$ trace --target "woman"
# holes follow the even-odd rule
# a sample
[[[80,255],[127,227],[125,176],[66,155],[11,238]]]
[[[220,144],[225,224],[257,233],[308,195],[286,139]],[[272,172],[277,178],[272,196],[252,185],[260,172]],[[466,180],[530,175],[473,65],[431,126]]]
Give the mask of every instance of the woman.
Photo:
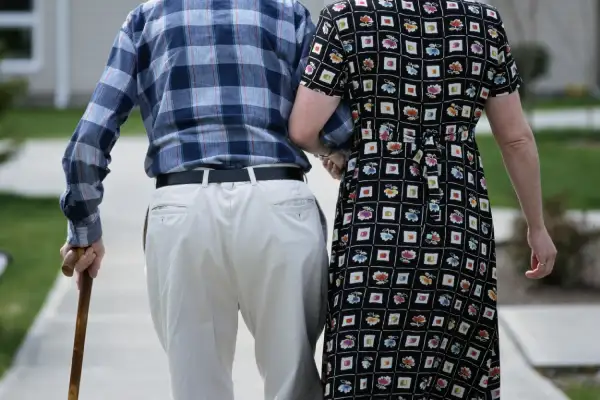
[[[328,154],[317,134],[342,98],[351,104],[356,125],[346,167],[341,154],[333,154],[333,162],[343,170],[336,215],[330,274],[328,321],[323,361],[325,399],[448,399],[487,400],[500,398],[500,364],[498,336],[496,267],[493,224],[482,165],[474,135],[476,124],[485,109],[528,223],[532,258],[528,278],[538,279],[550,274],[557,253],[543,222],[538,157],[533,135],[524,117],[518,92],[520,80],[500,16],[495,8],[475,2],[460,1],[378,0],[344,0],[324,8],[290,120],[290,138],[302,148],[320,155]]]

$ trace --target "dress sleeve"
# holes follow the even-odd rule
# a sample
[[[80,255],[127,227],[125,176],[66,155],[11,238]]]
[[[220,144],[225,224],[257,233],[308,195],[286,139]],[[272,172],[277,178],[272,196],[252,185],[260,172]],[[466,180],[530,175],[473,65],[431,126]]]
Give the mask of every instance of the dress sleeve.
[[[347,64],[342,44],[339,37],[335,23],[327,7],[321,11],[316,33],[311,45],[308,62],[306,66],[300,84],[312,90],[318,91],[330,96],[343,97],[345,92],[344,88],[347,77]]]
[[[486,5],[483,11],[485,13],[484,18],[487,23],[486,31],[489,41],[487,52],[488,58],[487,62],[486,81],[490,86],[490,97],[496,97],[510,94],[517,90],[522,85],[522,80],[517,68],[516,63],[511,52],[511,48],[503,22],[499,12],[493,7]]]

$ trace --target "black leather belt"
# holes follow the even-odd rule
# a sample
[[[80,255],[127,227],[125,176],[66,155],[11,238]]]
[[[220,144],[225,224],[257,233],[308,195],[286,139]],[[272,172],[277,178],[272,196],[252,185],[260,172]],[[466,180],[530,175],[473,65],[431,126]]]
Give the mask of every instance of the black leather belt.
[[[188,184],[203,184],[204,173],[208,172],[208,183],[220,183],[247,182],[251,181],[248,169],[233,169],[231,170],[193,170],[160,175],[156,179],[156,189],[166,186]],[[257,181],[276,180],[295,180],[304,181],[304,173],[300,168],[288,167],[260,167],[253,169]]]

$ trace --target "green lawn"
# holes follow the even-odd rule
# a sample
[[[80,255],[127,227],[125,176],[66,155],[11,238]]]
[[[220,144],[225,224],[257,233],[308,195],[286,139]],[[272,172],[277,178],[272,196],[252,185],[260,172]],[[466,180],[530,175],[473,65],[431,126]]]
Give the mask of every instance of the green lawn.
[[[537,132],[536,137],[540,158],[544,198],[559,194],[567,194],[570,208],[585,209],[600,209],[600,193],[596,184],[600,179],[600,132],[572,131],[554,131],[550,132]],[[491,202],[495,207],[513,207],[518,205],[511,183],[505,170],[501,155],[492,136],[478,136],[477,141],[482,156]]]
[[[534,99],[530,102],[524,102],[528,107],[530,106],[536,109],[548,110],[566,108],[589,107],[600,107],[600,99],[587,96],[566,96],[562,97],[545,97]]]
[[[7,129],[24,138],[54,138],[69,137],[73,132],[84,112],[84,109],[55,110],[53,109],[16,109],[8,112],[3,123]],[[121,135],[130,135],[143,134],[145,131],[140,114],[138,109],[135,109],[122,129]]]
[[[549,196],[566,192],[570,198],[570,208],[600,208],[600,194],[591,183],[600,180],[600,151],[600,132],[587,133],[568,131],[555,131],[550,133],[539,132],[537,136],[541,160],[544,195]],[[47,109],[25,110],[19,109],[10,112],[7,118],[6,127],[29,138],[58,137],[68,137],[72,132],[83,112],[82,110],[73,110],[59,111]],[[492,138],[488,136],[479,136],[478,141],[483,157],[492,201],[495,206],[516,206],[517,204],[510,182],[505,172],[501,157]],[[137,108],[123,127],[122,135],[143,134],[144,128]],[[539,104],[544,104],[550,107],[554,104],[572,105],[591,101],[589,97],[546,100],[539,100]],[[572,139],[584,139],[589,141],[579,146],[573,146]]]
[[[600,385],[595,386],[583,385],[571,385],[565,392],[568,397],[572,400],[600,400]]]
[[[67,137],[71,135],[83,113],[84,109],[56,110],[52,109],[37,108],[33,109],[16,109],[9,112],[6,119],[3,123],[10,130],[26,138],[44,138]],[[600,100],[587,96],[564,96],[562,97],[545,97],[534,99],[530,102],[533,109],[545,110],[550,109],[596,106],[600,108]],[[135,109],[121,131],[123,135],[130,135],[143,134],[145,131],[140,114],[139,109]]]
[[[59,209],[58,199],[29,198],[0,193],[0,249],[11,254],[14,261],[0,278],[0,377],[7,370],[15,353],[42,305],[60,269],[59,249],[65,238],[66,221]]]

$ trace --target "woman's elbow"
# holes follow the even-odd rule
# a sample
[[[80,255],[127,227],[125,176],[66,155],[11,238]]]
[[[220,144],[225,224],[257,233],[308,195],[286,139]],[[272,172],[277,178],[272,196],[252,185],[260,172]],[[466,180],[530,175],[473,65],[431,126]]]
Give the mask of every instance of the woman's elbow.
[[[528,124],[522,127],[513,129],[509,132],[503,135],[501,134],[497,135],[497,140],[500,148],[508,151],[516,149],[520,149],[526,147],[535,146],[535,139],[532,131]]]
[[[292,142],[301,147],[305,147],[309,142],[310,144],[310,134],[306,130],[300,129],[296,129],[290,128],[289,137]]]

